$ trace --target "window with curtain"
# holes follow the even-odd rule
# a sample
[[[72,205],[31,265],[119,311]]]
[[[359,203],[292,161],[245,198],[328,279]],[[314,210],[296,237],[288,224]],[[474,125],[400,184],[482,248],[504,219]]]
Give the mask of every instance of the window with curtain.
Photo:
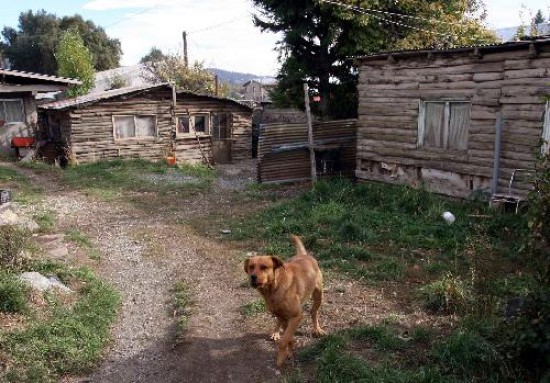
[[[546,155],[544,154],[549,154],[550,150],[550,101],[547,101],[546,104],[544,118],[542,133],[542,141],[541,154]]]
[[[18,122],[24,122],[25,120],[23,105],[23,100],[19,99],[5,99],[0,101],[0,120],[7,122],[5,123]]]
[[[156,137],[156,120],[155,116],[137,116],[113,116],[114,132],[115,138],[119,139],[130,138]]]
[[[471,103],[464,101],[425,101],[420,103],[418,147],[431,148],[438,148],[462,150],[466,150],[467,148]]]

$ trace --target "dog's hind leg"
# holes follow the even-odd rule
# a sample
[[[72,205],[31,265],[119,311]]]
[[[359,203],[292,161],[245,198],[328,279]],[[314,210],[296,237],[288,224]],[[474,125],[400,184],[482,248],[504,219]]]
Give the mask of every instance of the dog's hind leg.
[[[316,287],[312,294],[313,303],[311,311],[312,324],[313,328],[313,336],[320,336],[325,335],[325,332],[320,328],[318,317],[319,313],[319,309],[323,299],[323,294],[322,287]]]

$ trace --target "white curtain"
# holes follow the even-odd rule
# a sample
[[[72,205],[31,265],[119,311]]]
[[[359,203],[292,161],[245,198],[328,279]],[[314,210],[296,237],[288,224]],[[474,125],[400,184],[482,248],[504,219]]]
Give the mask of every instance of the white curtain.
[[[134,116],[135,126],[135,137],[153,137],[156,135],[155,120],[155,116]]]
[[[445,132],[445,102],[426,102],[425,106],[426,108],[425,118],[424,145],[426,147],[446,147]]]
[[[114,116],[115,132],[115,137],[120,138],[135,137],[135,133],[134,118],[133,116]]]
[[[451,102],[450,105],[449,136],[449,148],[461,150],[466,150],[468,141],[468,131],[470,116],[470,103]]]
[[[4,115],[0,117],[7,122],[24,122],[24,118],[22,102],[21,100],[3,100],[4,108]]]

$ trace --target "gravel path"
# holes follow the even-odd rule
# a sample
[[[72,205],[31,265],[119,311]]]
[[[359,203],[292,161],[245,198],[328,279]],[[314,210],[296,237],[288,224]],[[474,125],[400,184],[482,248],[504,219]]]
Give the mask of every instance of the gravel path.
[[[238,312],[241,305],[259,299],[259,294],[241,285],[245,278],[242,268],[243,252],[226,244],[201,237],[190,227],[173,222],[184,217],[199,217],[207,211],[224,203],[224,191],[238,192],[254,179],[254,161],[236,165],[220,167],[221,175],[216,181],[213,192],[198,195],[193,202],[185,203],[174,213],[159,209],[153,213],[140,210],[129,204],[102,201],[81,192],[63,188],[51,177],[28,170],[21,170],[46,189],[44,207],[56,214],[58,233],[64,233],[71,229],[79,230],[92,239],[102,254],[100,261],[82,260],[94,267],[99,275],[113,285],[121,293],[122,303],[119,317],[112,330],[113,341],[98,369],[89,376],[65,377],[64,382],[275,382],[283,380],[285,370],[280,371],[275,368],[275,344],[266,338],[273,321],[267,313],[245,318]],[[396,305],[373,289],[331,276],[326,285],[326,301],[321,310],[321,324],[331,331],[357,324],[375,322],[396,310]],[[189,287],[193,303],[187,334],[182,338],[177,335],[173,304],[174,284],[184,280]],[[299,347],[311,341],[309,320],[304,320],[297,338]]]

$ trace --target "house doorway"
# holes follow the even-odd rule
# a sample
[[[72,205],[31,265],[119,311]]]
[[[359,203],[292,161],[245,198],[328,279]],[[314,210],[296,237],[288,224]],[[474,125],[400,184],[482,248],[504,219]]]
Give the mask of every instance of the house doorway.
[[[231,153],[232,151],[231,126],[231,114],[227,113],[212,113],[212,142],[213,158],[215,163],[230,163],[232,159]]]

